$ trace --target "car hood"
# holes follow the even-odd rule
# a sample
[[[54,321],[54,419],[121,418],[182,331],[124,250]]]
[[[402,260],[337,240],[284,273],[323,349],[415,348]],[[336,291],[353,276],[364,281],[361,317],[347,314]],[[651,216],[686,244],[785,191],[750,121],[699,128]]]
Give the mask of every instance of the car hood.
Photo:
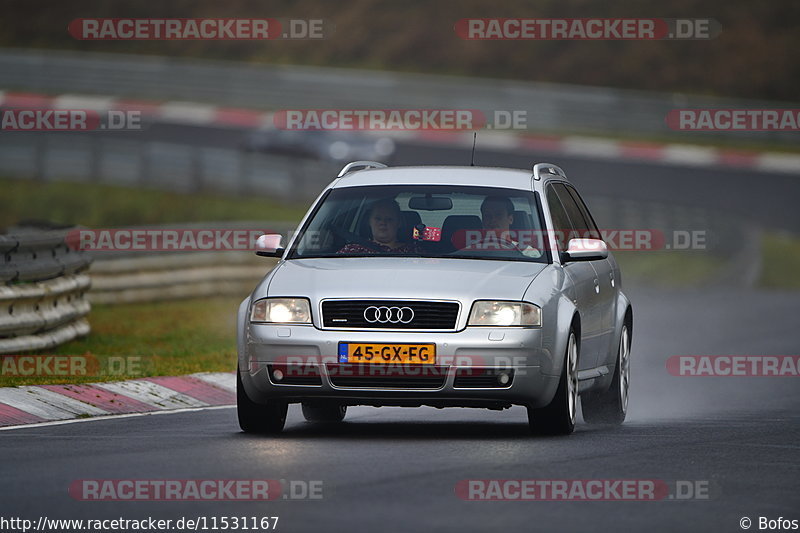
[[[469,305],[474,299],[497,299],[520,300],[531,282],[547,265],[541,263],[505,261],[440,258],[401,258],[361,257],[357,258],[334,258],[296,259],[284,262],[274,271],[268,286],[268,296],[307,296],[314,302],[327,298],[412,298],[457,300]]]

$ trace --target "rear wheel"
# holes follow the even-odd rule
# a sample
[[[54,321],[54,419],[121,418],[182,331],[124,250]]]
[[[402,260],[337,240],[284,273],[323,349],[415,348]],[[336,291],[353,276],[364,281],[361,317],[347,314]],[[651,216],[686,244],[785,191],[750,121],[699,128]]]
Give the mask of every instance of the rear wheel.
[[[308,422],[322,422],[326,423],[341,422],[345,417],[347,409],[347,405],[333,404],[329,405],[312,403],[302,403],[302,409],[303,415]]]
[[[569,335],[563,368],[557,391],[550,404],[542,408],[528,408],[529,423],[532,433],[542,435],[567,435],[574,432],[578,394],[577,366],[578,360],[578,345],[574,330]]]
[[[243,386],[240,374],[237,369],[236,391],[237,395],[237,412],[240,428],[246,433],[269,434],[279,433],[284,427],[288,408],[288,404],[284,402],[272,401],[265,405],[255,403],[248,396]]]
[[[588,395],[582,399],[582,411],[584,419],[587,423],[598,424],[608,424],[617,425],[622,424],[626,417],[628,402],[630,379],[630,336],[627,324],[622,326],[615,371],[609,389],[602,393],[595,393]]]

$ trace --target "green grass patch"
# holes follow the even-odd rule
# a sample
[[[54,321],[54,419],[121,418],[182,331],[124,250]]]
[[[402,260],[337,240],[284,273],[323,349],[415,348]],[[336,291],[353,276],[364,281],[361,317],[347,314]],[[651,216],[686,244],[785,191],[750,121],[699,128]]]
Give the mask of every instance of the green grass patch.
[[[197,222],[246,220],[299,221],[308,207],[304,205],[289,205],[267,198],[226,196],[214,193],[184,194],[147,189],[98,184],[67,182],[40,182],[29,180],[0,178],[0,229],[27,219],[47,220],[54,223],[100,227]]]
[[[241,298],[235,297],[213,298],[124,305],[117,306],[101,305],[94,306],[89,316],[92,332],[85,338],[76,340],[44,352],[48,355],[62,355],[85,356],[88,361],[96,361],[99,372],[91,371],[86,376],[72,376],[11,377],[0,375],[0,386],[8,386],[116,381],[151,376],[169,376],[211,371],[233,371],[236,367],[236,348],[235,327],[236,315]],[[95,369],[90,362],[86,368]]]
[[[651,286],[672,287],[698,286],[711,279],[725,265],[725,260],[703,251],[616,251],[614,256],[621,268],[623,283],[647,284]]]
[[[769,233],[762,236],[762,269],[758,285],[765,288],[800,289],[800,279],[797,274],[800,270],[800,240],[795,236],[787,234],[773,234]]]

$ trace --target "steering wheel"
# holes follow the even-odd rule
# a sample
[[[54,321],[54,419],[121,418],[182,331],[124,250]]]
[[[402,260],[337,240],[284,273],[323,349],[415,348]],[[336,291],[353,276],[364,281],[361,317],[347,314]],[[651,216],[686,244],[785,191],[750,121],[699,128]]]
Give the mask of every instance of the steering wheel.
[[[331,224],[327,228],[338,237],[342,239],[347,243],[351,243],[358,244],[374,251],[383,252],[385,251],[375,243],[343,228]]]

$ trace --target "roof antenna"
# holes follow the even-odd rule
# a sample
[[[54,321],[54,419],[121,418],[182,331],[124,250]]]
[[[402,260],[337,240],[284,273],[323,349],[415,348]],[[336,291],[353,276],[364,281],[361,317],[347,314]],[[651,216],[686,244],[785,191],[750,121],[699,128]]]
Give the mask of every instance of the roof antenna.
[[[471,162],[470,166],[475,166],[474,161],[475,149],[476,147],[477,131],[474,132],[473,140],[473,144],[471,158]]]

